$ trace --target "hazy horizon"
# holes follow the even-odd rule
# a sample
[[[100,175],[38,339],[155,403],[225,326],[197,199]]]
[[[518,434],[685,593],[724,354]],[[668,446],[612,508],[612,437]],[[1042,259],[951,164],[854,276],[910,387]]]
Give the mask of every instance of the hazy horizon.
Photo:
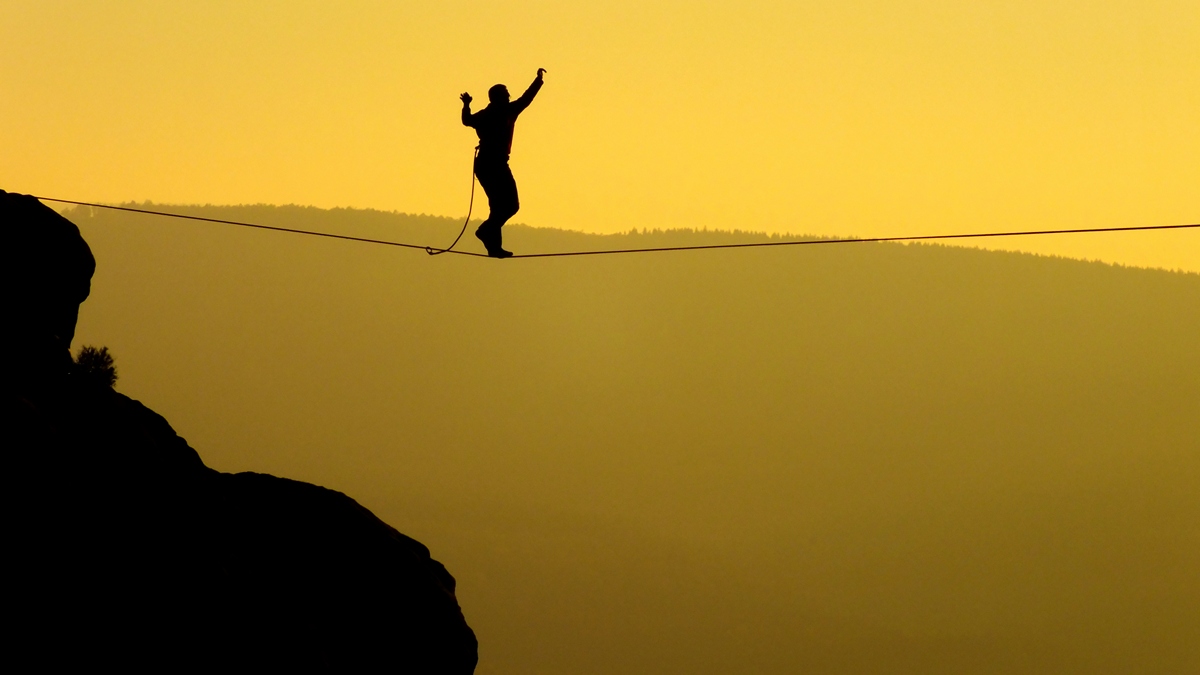
[[[710,234],[723,238],[721,243],[737,243],[774,240],[837,239],[857,239],[866,238],[847,234],[778,233],[750,227],[706,227],[632,228],[622,231],[604,233],[560,227],[529,225],[518,218],[507,225],[507,233],[526,229],[539,230],[582,236],[576,242],[586,242],[587,250],[605,248],[604,242],[631,235],[659,237],[670,237],[676,234]],[[449,246],[463,224],[464,216],[457,216],[344,206],[324,208],[309,204],[242,203],[238,204],[176,203],[126,200],[99,203],[109,206],[119,206],[170,211],[176,209],[181,213],[205,208],[227,209],[266,208],[312,210],[323,212],[372,213],[403,218],[432,219],[444,224],[445,231],[437,234],[448,235],[445,241],[403,241],[399,243],[442,248]],[[1170,267],[1114,261],[1107,259],[997,247],[986,238],[939,241],[899,241],[890,243],[972,249],[1101,264],[1118,267],[1200,275],[1200,268]],[[1161,234],[1162,231],[1128,231],[1124,232],[1019,236],[1015,239],[1105,236],[1124,236],[1132,239],[1140,236]],[[455,250],[482,249],[471,234],[483,219],[476,211]],[[80,207],[67,203],[47,201],[47,205],[64,214]],[[915,231],[888,236],[921,236],[926,233]],[[1192,230],[1177,230],[1167,233],[1193,235]],[[303,236],[307,235],[280,233],[284,236]],[[232,225],[209,224],[221,227],[237,227]],[[644,243],[640,246],[655,246],[660,244]],[[354,232],[337,232],[353,236]],[[144,213],[149,218],[161,217]]]

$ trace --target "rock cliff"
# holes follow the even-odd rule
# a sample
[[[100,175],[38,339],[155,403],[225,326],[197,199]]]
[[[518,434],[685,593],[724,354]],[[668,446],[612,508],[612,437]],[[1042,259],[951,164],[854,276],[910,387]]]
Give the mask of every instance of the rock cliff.
[[[4,610],[12,627],[10,656],[43,666],[93,666],[102,664],[173,669],[196,667],[318,671],[384,671],[426,673],[472,673],[477,660],[477,642],[456,601],[454,579],[422,544],[396,531],[349,497],[317,486],[257,473],[226,474],[210,469],[162,416],[79,370],[68,352],[80,303],[87,297],[95,262],[77,227],[31,197],[0,192],[0,310],[5,314],[3,392],[0,402],[0,435],[3,439],[7,568]]]

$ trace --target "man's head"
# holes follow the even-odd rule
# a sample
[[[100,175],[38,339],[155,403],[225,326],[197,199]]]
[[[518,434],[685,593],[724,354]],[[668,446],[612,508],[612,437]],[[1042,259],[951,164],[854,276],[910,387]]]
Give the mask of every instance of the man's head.
[[[490,88],[488,92],[489,100],[493,103],[508,103],[510,100],[510,95],[506,86],[502,84],[497,84]]]

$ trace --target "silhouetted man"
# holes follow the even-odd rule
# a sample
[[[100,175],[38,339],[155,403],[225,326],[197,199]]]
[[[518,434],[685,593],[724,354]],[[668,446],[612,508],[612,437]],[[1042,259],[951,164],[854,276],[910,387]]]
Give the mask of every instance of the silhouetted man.
[[[528,107],[542,86],[545,69],[540,67],[533,82],[521,97],[512,102],[505,84],[498,84],[489,89],[489,105],[473,115],[469,107],[473,97],[464,92],[460,97],[463,103],[461,123],[475,129],[480,140],[474,166],[475,173],[489,200],[489,216],[476,231],[476,236],[483,242],[489,256],[500,258],[512,257],[512,253],[502,248],[501,228],[519,209],[518,191],[508,163],[516,119],[523,110]]]

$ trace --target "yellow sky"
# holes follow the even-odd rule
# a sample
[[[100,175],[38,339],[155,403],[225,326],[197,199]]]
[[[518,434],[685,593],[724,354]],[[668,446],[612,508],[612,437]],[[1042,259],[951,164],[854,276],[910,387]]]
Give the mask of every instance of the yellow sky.
[[[519,93],[540,66],[549,69],[546,87],[518,125],[513,162],[524,204],[515,222],[600,232],[659,227],[699,227],[864,236],[980,230],[1168,224],[1200,221],[1200,8],[1195,0],[1114,0],[1092,4],[1057,0],[791,1],[424,2],[90,2],[5,0],[0,31],[0,188],[83,200],[224,203],[292,203],[464,215],[474,134],[459,124],[457,93],[466,90],[483,100],[488,86],[503,81]],[[1005,240],[1024,250],[1200,271],[1200,231]]]

